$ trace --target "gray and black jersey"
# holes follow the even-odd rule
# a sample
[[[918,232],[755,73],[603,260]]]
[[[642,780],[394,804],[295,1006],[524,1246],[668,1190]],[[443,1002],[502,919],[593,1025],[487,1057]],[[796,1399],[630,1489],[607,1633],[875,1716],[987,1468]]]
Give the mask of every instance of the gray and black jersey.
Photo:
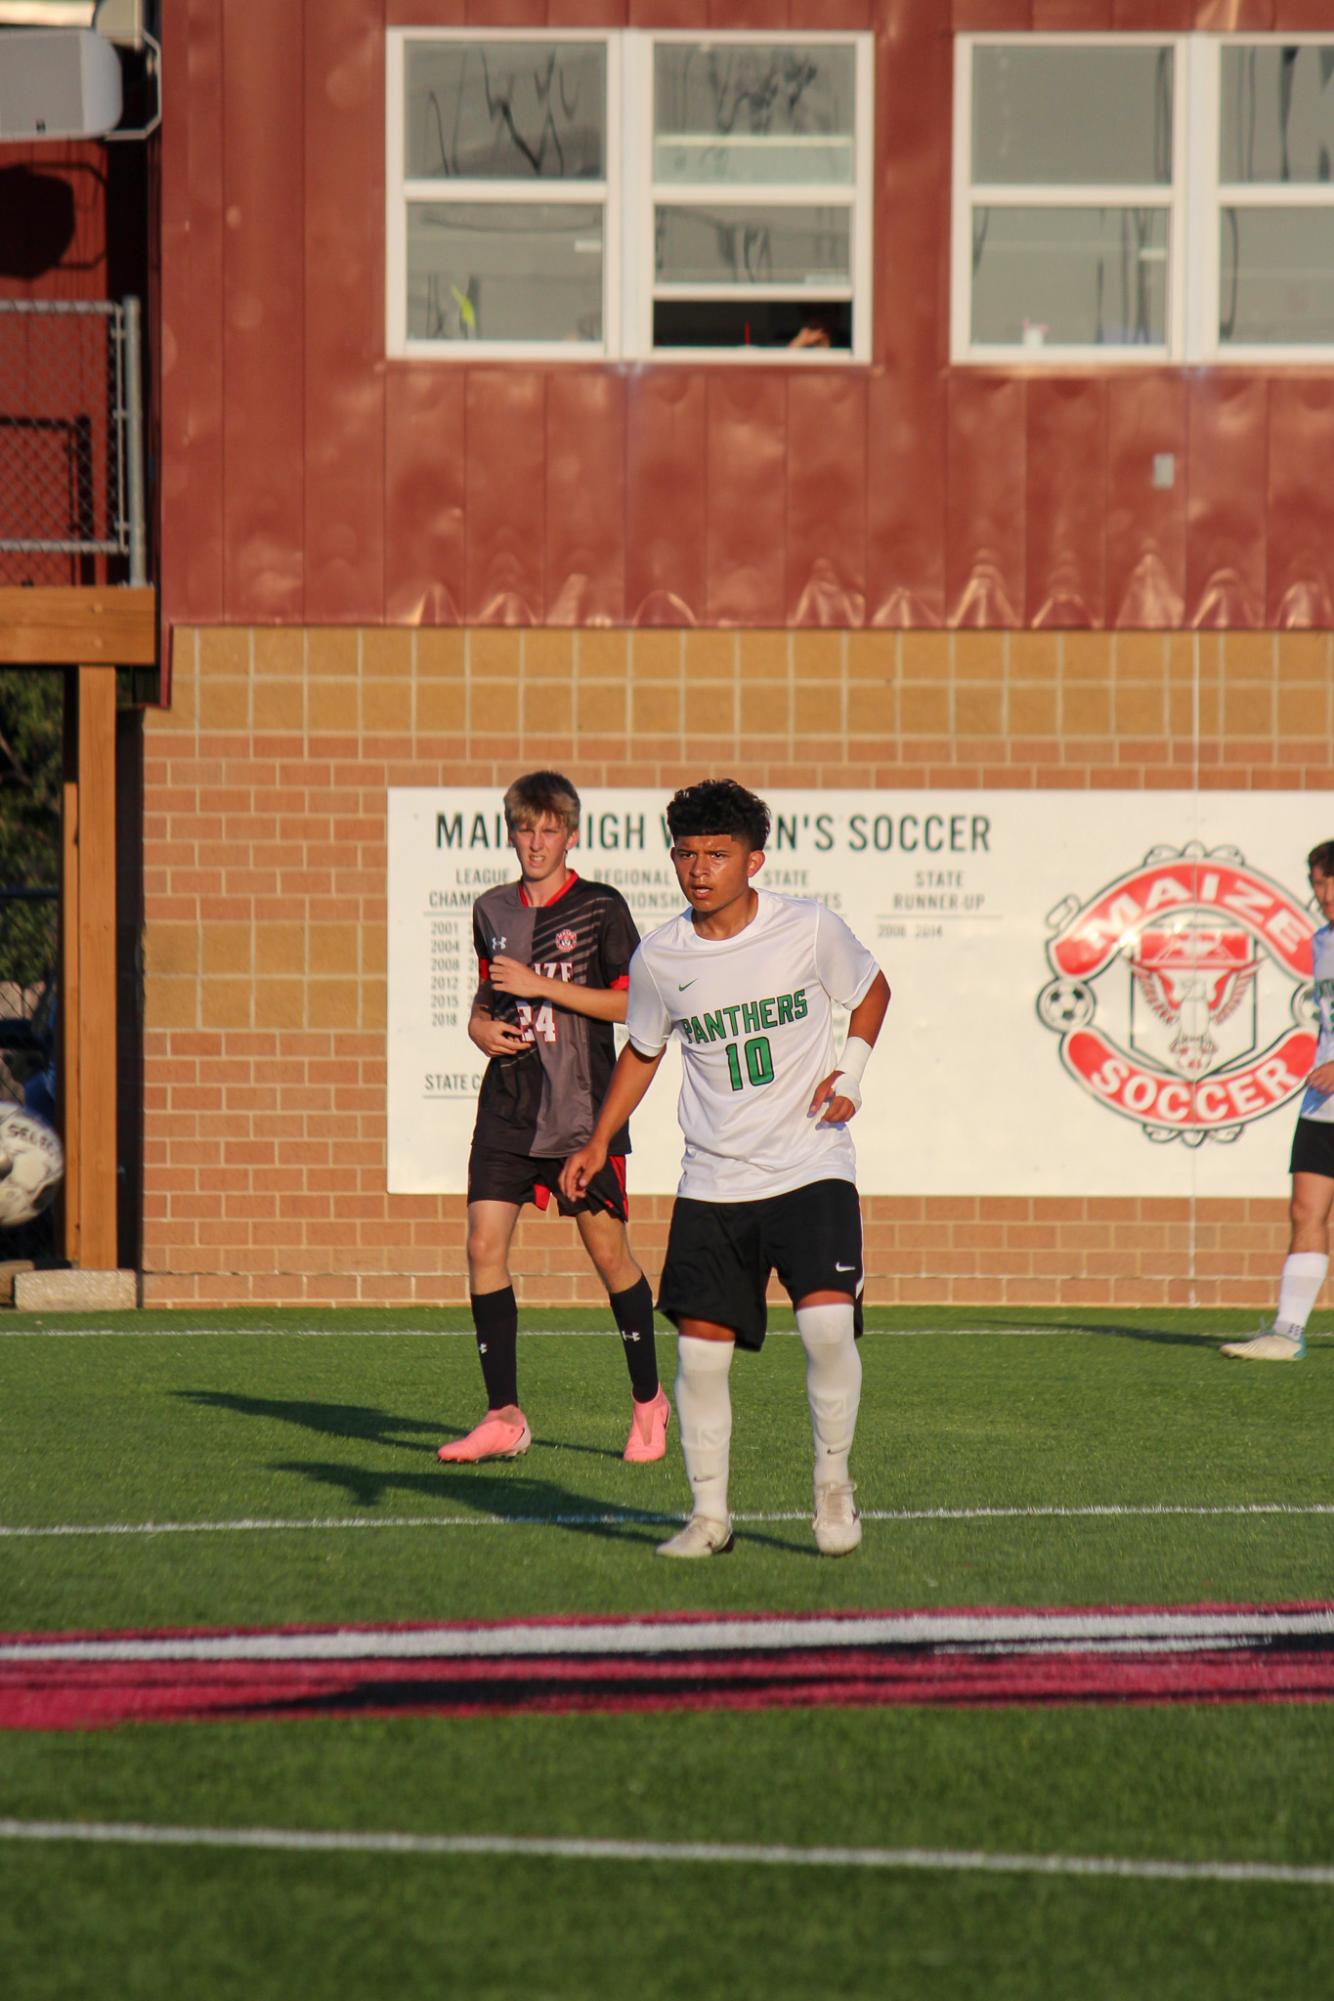
[[[516,1022],[529,1038],[531,1049],[518,1056],[491,1059],[480,1091],[474,1144],[546,1158],[568,1157],[589,1139],[616,1060],[613,1025],[551,1004],[494,993],[489,1001],[493,1017]],[[550,903],[532,906],[519,881],[486,892],[474,903],[474,942],[481,979],[487,979],[492,958],[502,954],[522,961],[547,978],[602,989],[627,987],[630,962],[640,937],[624,898],[614,887],[573,876]],[[629,1151],[628,1126],[616,1134],[609,1152],[621,1156]]]

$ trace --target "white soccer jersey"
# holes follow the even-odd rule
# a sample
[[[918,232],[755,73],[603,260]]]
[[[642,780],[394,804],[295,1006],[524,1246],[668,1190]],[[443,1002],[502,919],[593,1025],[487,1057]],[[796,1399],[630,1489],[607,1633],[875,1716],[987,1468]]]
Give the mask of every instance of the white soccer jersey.
[[[855,1180],[855,1151],[848,1131],[807,1115],[816,1086],[835,1068],[832,1002],[854,1008],[877,977],[878,964],[841,918],[819,903],[759,890],[757,914],[743,932],[720,941],[699,935],[688,910],[648,935],[630,964],[627,1027],[632,1045],[644,1056],[655,1056],[675,1033],[682,1041],[683,1079],[678,1111],[685,1143],[679,1195],[718,1203],[774,1196],[822,1179]]]
[[[1314,1062],[1316,1066],[1334,1060],[1334,926],[1327,925],[1317,931],[1312,939],[1314,988],[1319,1024],[1319,1030]],[[1334,1122],[1334,1094],[1322,1094],[1308,1086],[1301,1108],[1301,1117],[1326,1122]]]

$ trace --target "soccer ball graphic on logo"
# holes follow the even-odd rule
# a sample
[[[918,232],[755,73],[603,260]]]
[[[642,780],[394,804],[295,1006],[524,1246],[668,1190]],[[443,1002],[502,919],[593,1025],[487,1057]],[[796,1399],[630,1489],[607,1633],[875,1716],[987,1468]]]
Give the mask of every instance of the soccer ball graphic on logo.
[[[1092,1019],[1097,1005],[1089,984],[1069,977],[1051,980],[1038,996],[1037,1009],[1040,1017],[1048,1027],[1067,1032],[1087,1025]]]
[[[15,1228],[30,1221],[52,1203],[65,1167],[59,1136],[43,1121],[17,1105],[0,1112],[0,1228]]]

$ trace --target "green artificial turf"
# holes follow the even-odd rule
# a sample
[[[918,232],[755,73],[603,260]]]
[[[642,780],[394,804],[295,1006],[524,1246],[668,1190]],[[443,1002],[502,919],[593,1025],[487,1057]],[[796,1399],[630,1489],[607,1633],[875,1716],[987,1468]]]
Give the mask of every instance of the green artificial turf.
[[[7,1631],[484,1617],[607,1611],[1328,1600],[1332,1515],[1217,1512],[870,1521],[857,1556],[834,1565],[815,1556],[807,1520],[810,1441],[800,1344],[788,1337],[736,1362],[733,1506],[750,1521],[727,1563],[662,1565],[650,1553],[687,1498],[675,1434],[664,1466],[621,1464],[628,1400],[619,1346],[586,1315],[529,1315],[559,1333],[521,1343],[521,1388],[536,1444],[514,1465],[441,1469],[433,1448],[473,1423],[482,1403],[472,1342],[403,1331],[458,1329],[457,1314],[127,1315],[110,1335],[100,1319],[0,1319],[0,1526],[91,1527],[286,1521],[295,1528],[0,1538],[0,1623]],[[0,1990],[9,2001],[403,1997],[765,1996],[1249,1997],[1329,1987],[1334,1888],[526,1858],[244,1853],[0,1841]],[[162,1724],[0,1736],[0,1817],[38,1821],[773,1843],[1314,1865],[1334,1864],[1334,1705],[1267,1705],[311,1719],[286,1723]],[[1298,1368],[1230,1366],[1212,1351],[1227,1315],[920,1311],[872,1315],[854,1470],[868,1511],[1334,1506],[1334,1344],[1318,1338]]]

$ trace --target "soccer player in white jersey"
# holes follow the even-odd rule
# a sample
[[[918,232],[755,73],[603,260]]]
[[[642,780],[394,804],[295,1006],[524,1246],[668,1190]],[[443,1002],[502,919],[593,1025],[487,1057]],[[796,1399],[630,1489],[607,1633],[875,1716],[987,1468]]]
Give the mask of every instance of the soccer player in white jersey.
[[[772,894],[752,883],[762,867],[771,816],[763,802],[732,780],[713,780],[677,792],[667,808],[674,866],[689,908],[646,938],[630,962],[628,1035],[589,1142],[567,1160],[561,1181],[571,1199],[599,1172],[615,1134],[647,1092],[671,1036],[682,1043],[683,1081],[678,1110],[685,1154],[659,1292],[659,1310],[678,1327],[677,1413],[694,1508],[685,1527],[658,1548],[662,1556],[693,1559],[728,1553],[733,1546],[728,1490],[731,1409],[728,1379],[735,1345],[758,1351],[765,1336],[767,1282],[774,1269],[793,1301],[807,1364],[807,1387],[815,1444],[813,1531],[822,1554],[850,1554],[863,1536],[848,1465],[862,1381],[857,1347],[863,1256],[854,1149],[846,1126],[861,1104],[860,1081],[891,997],[883,973],[843,920],[819,902]],[[833,1004],[851,1009],[844,1049],[835,1057]]]
[[[1222,1345],[1223,1356],[1253,1361],[1297,1361],[1305,1355],[1305,1327],[1328,1272],[1331,1212],[1334,1208],[1334,840],[1316,846],[1307,858],[1311,889],[1325,921],[1312,940],[1314,993],[1319,1025],[1315,1059],[1297,1122],[1291,1153],[1290,1247],[1280,1277],[1278,1302],[1273,1322],[1249,1340]]]

